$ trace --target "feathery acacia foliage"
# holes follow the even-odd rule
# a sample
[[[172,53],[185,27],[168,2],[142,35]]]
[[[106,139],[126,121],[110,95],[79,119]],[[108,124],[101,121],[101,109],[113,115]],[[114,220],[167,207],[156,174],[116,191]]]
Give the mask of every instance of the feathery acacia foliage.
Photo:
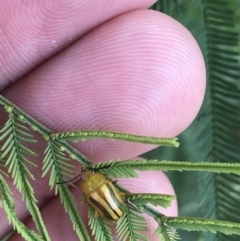
[[[49,171],[50,173],[49,183],[51,190],[55,186],[55,194],[59,193],[61,201],[63,204],[66,212],[68,213],[73,224],[73,227],[81,241],[82,239],[87,241],[91,239],[88,234],[77,207],[75,201],[74,197],[66,186],[62,185],[56,185],[59,180],[63,180],[64,177],[71,178],[73,177],[73,166],[69,163],[70,159],[66,157],[62,149],[55,143],[49,141],[46,149],[44,154],[45,154],[43,169],[43,178]]]
[[[139,193],[127,193],[126,198],[129,202],[131,202],[137,206],[147,204],[151,204],[155,206],[160,206],[166,208],[170,206],[171,206],[171,201],[175,199],[175,196],[171,195],[154,194],[150,193],[143,193],[145,194]]]
[[[192,231],[205,231],[207,230],[213,233],[220,232],[229,235],[235,234],[240,235],[240,224],[238,223],[224,222],[226,221],[216,220],[203,219],[197,218],[198,219],[184,217],[186,218],[180,217],[163,217],[162,219],[164,223],[171,226],[172,227],[185,230]],[[231,229],[228,228],[231,227]]]
[[[5,142],[1,148],[1,161],[5,165],[9,166],[8,171],[13,175],[14,183],[23,194],[24,199],[26,202],[31,214],[35,215],[34,220],[41,231],[45,231],[42,219],[38,211],[34,210],[34,204],[36,201],[33,194],[33,190],[26,177],[29,176],[33,179],[35,179],[26,165],[37,166],[25,156],[35,156],[37,155],[22,143],[35,143],[31,135],[27,126],[29,126],[34,130],[40,132],[48,143],[48,145],[44,153],[45,157],[43,161],[43,177],[50,173],[50,179],[49,184],[51,189],[55,187],[55,193],[59,193],[62,202],[73,223],[73,226],[80,239],[86,240],[90,240],[90,239],[80,215],[73,196],[66,186],[62,185],[54,187],[56,182],[63,180],[65,178],[72,178],[73,174],[73,166],[69,163],[70,159],[66,156],[66,151],[70,157],[76,159],[81,162],[85,166],[89,162],[86,157],[79,153],[66,143],[53,140],[49,138],[49,130],[27,115],[2,97],[0,103],[5,105],[6,110],[9,114],[9,119],[1,130],[0,140]],[[118,228],[119,233],[125,237],[129,233],[134,239],[139,238],[143,238],[144,241],[147,239],[136,231],[139,230],[145,230],[143,219],[140,223],[136,223],[136,220],[139,219],[137,214],[134,214],[133,207],[131,209],[129,202],[126,214],[123,216],[126,223],[130,225],[127,233],[123,233],[121,227],[126,227],[120,225]],[[95,222],[91,221],[91,226],[96,237],[97,238],[101,237],[99,230],[95,232],[96,228],[93,226],[102,222],[102,234],[109,238],[109,234],[110,230],[99,217]],[[12,219],[14,225],[19,233],[24,233],[24,225],[17,225],[21,222],[16,219]],[[145,196],[145,200],[141,202],[141,194],[139,194],[134,198],[139,202],[138,205],[148,202],[151,202],[151,195]],[[169,197],[164,199],[164,194],[160,196],[164,200],[163,205],[169,205],[170,203]],[[28,240],[32,240],[30,235],[25,234],[24,237]],[[45,237],[42,238],[47,241],[50,238],[44,233]],[[90,220],[94,220],[90,211],[89,216]],[[153,203],[155,204],[156,200],[156,195],[153,195],[154,197]],[[3,194],[4,199],[3,203],[6,198]],[[6,204],[2,206],[6,208]]]
[[[23,168],[21,175],[28,175],[32,176],[25,163],[31,164],[32,162],[22,155],[31,155],[36,156],[33,152],[22,144],[22,142],[33,142],[25,124],[32,126],[35,124],[33,129],[42,133],[48,145],[44,153],[45,157],[43,161],[43,177],[50,173],[50,179],[49,184],[51,189],[55,187],[55,193],[59,193],[60,197],[65,209],[73,223],[73,227],[80,239],[87,240],[91,240],[80,215],[73,196],[65,185],[54,186],[56,182],[73,177],[73,166],[69,163],[73,157],[82,163],[83,167],[92,170],[103,172],[113,176],[128,177],[137,176],[135,170],[147,171],[150,170],[177,170],[179,171],[186,170],[224,172],[226,173],[233,172],[239,174],[239,164],[222,164],[216,163],[209,165],[206,163],[192,164],[188,162],[176,162],[152,160],[148,161],[144,160],[131,160],[123,162],[116,161],[112,161],[104,163],[93,164],[88,159],[71,147],[65,142],[50,139],[50,130],[40,125],[39,126],[37,121],[26,115],[19,118],[19,110],[16,106],[12,105],[5,108],[9,114],[9,119],[1,131],[1,140],[6,140],[1,149],[1,158],[4,163],[8,165],[13,177],[16,181],[14,182],[23,193],[28,207],[32,209],[33,192],[33,188],[26,188],[21,177],[15,176],[19,173],[14,169],[17,157],[22,162],[18,165]],[[146,222],[141,213],[144,212],[153,217],[160,225],[156,232],[157,235],[160,231],[164,240],[173,241],[179,238],[174,228],[179,228],[184,230],[207,230],[213,232],[220,231],[226,234],[237,233],[238,224],[221,221],[217,221],[214,225],[210,226],[212,221],[180,217],[171,220],[149,207],[148,203],[157,206],[168,207],[174,198],[172,195],[138,193],[132,194],[115,184],[124,195],[124,199],[126,206],[123,215],[118,221],[116,225],[117,236],[121,240],[127,240],[128,237],[131,240],[148,240],[148,238],[138,232],[141,231],[146,231],[147,227]],[[89,223],[96,240],[111,240],[110,229],[100,216],[96,218],[90,208],[89,217]],[[0,95],[0,104],[11,104]],[[13,219],[14,226],[18,225],[18,220]],[[20,233],[24,232],[23,226],[20,225]],[[38,214],[38,221],[43,222]],[[16,145],[18,149],[23,151],[16,151]],[[219,226],[224,227],[220,230]],[[29,237],[25,240],[31,240]]]
[[[121,133],[114,132],[100,131],[77,131],[75,132],[66,132],[54,134],[51,134],[51,137],[54,141],[55,139],[59,140],[63,140],[76,141],[89,139],[106,138],[106,139],[119,140],[149,144],[153,144],[165,146],[169,146],[178,147],[179,143],[177,142],[177,138],[162,138],[150,137],[142,136],[132,135]]]
[[[64,177],[69,178],[73,178],[74,172],[74,166],[69,163],[71,159],[67,158],[65,154],[60,147],[56,144],[49,141],[46,149],[44,153],[45,157],[43,161],[44,165],[43,166],[43,172],[42,177],[45,177],[51,170],[49,184],[51,188],[52,189],[58,181],[64,179]],[[56,186],[56,190],[55,192],[57,195],[57,191],[59,186]]]
[[[36,156],[36,154],[28,148],[22,144],[28,142],[33,143],[35,142],[31,134],[28,133],[28,128],[23,125],[21,118],[17,118],[13,115],[10,114],[9,119],[6,123],[4,127],[0,131],[0,141],[5,141],[1,149],[1,159],[6,158],[6,162],[5,164],[8,168],[8,172],[12,173],[13,183],[22,194],[23,199],[26,203],[26,205],[34,220],[38,229],[45,240],[51,240],[48,234],[40,213],[39,209],[37,205],[37,201],[34,196],[34,191],[28,179],[29,178],[34,179],[34,178],[27,166],[27,164],[36,167],[36,165],[25,156]]]
[[[117,178],[136,177],[138,176],[135,170],[146,171],[152,170],[171,171],[200,171],[220,173],[232,173],[240,175],[240,168],[239,164],[229,163],[215,163],[199,162],[197,163],[174,161],[144,160],[139,160],[116,161],[112,161],[103,163],[99,163],[95,165],[92,165],[92,168],[99,169],[107,175]]]
[[[166,217],[163,221],[159,222],[159,215],[156,211],[152,211],[145,203],[149,203],[155,205],[169,206],[169,205],[174,196],[154,194],[131,194],[125,189],[126,195],[125,201],[126,207],[124,214],[118,221],[116,226],[117,234],[120,240],[125,240],[130,237],[131,240],[149,240],[145,236],[139,233],[139,231],[147,231],[145,219],[138,213],[144,211],[156,219],[160,225],[156,232],[157,233],[161,232],[163,239],[171,241],[176,240],[178,237],[174,227],[189,230],[206,230],[214,232],[219,231],[223,232],[227,234],[237,233],[238,225],[222,221],[219,221],[210,227],[211,222],[209,220],[205,221],[204,226],[202,220],[194,222],[193,218],[175,218],[170,221]],[[230,172],[238,173],[239,168],[237,164],[219,164],[217,163],[209,165],[205,163],[195,164],[179,162],[161,162],[154,160],[147,162],[144,160],[129,160],[129,162],[125,162],[111,161],[107,163],[94,165],[91,162],[90,170],[98,170],[104,172],[111,170],[110,174],[117,176],[120,174],[121,177],[126,175],[126,168],[128,167],[127,176],[136,176],[135,170],[140,170],[144,171],[151,170],[197,170],[201,171]],[[61,146],[64,144],[55,140],[51,140],[45,132],[44,136],[48,144],[45,153],[43,172],[44,177],[49,171],[50,175],[50,179],[49,184],[52,189],[56,182],[63,179],[65,176],[71,178],[73,168],[65,154],[66,146]],[[1,158],[7,157],[6,164],[10,165],[10,170],[14,173],[13,178],[17,178],[13,167],[14,165],[8,160],[20,159],[22,162],[27,160],[27,163],[31,163],[28,159],[22,158],[22,154],[35,155],[33,152],[22,145],[19,140],[23,141],[23,138],[17,138],[17,134],[22,134],[22,132],[16,131],[16,127],[27,130],[27,128],[19,123],[16,124],[18,120],[15,116],[12,107],[6,107],[10,114],[9,119],[1,131],[1,140],[7,139],[1,149],[3,151]],[[73,223],[73,226],[80,239],[90,240],[84,224],[81,218],[73,197],[66,186],[62,185],[56,187],[55,192],[59,192],[61,200]],[[89,211],[89,215],[90,225],[96,238],[100,240],[100,237],[104,237],[105,240],[109,239],[109,230],[103,221],[100,228],[96,228],[96,225],[100,225],[100,218],[93,221],[93,212]],[[34,198],[32,189],[28,189],[23,185],[18,184],[18,188],[24,187],[21,191],[25,193],[30,190],[31,195],[25,195],[26,201],[31,209],[31,200]],[[18,145],[19,150],[23,150],[17,157],[10,148]],[[26,166],[21,163],[24,175],[29,175],[30,171],[26,171]],[[71,148],[67,148],[70,156],[76,158],[76,153],[71,153]],[[20,177],[15,184],[24,182]],[[86,167],[86,161],[84,158],[81,163]],[[27,134],[28,139],[30,140],[30,134]],[[18,222],[18,220],[14,223],[15,227]],[[19,232],[25,232],[22,228]],[[22,116],[20,121],[25,120]],[[223,228],[219,229],[220,223]]]
[[[166,226],[164,223],[161,223],[157,229],[156,228],[155,235],[161,236],[161,241],[175,241],[180,240],[180,238],[178,234],[174,228]]]
[[[22,236],[24,238],[27,240],[34,241],[42,241],[46,239],[43,239],[32,230],[28,229],[23,223],[19,221],[17,216],[15,212],[15,208],[13,198],[12,199],[10,188],[9,188],[7,183],[6,182],[3,178],[1,174],[0,175],[0,199],[2,199],[2,204],[5,211],[7,215],[9,222],[13,224],[14,229],[16,229]]]
[[[147,241],[148,239],[147,237],[139,233],[139,231],[146,231],[148,230],[146,221],[145,219],[133,205],[127,203],[126,208],[124,215],[117,221],[116,227],[117,233],[117,237],[121,240],[128,240],[135,241],[140,240]]]
[[[89,225],[92,231],[92,235],[94,236],[96,241],[100,241],[104,240],[109,241],[114,241],[111,230],[110,229],[106,221],[101,218],[100,216],[96,217],[95,218],[95,213],[94,209],[90,206],[89,207],[88,215],[89,221]]]
[[[8,176],[7,173],[7,171],[5,167],[6,161],[5,159],[1,157],[2,155],[1,151],[0,154],[0,175]],[[1,145],[0,148],[1,150]]]
[[[226,162],[226,157],[231,162],[240,162],[240,135],[236,132],[240,130],[240,117],[239,106],[240,94],[239,81],[240,77],[239,54],[238,46],[239,48],[239,31],[236,27],[236,17],[234,13],[235,8],[239,9],[240,1],[224,1],[221,5],[216,1],[204,1],[204,18],[206,29],[206,36],[207,54],[206,58],[209,72],[209,86],[211,94],[211,107],[213,111],[212,129],[213,139],[213,149],[214,153],[213,158],[214,162]],[[239,213],[239,202],[233,200],[240,200],[240,194],[237,190],[240,184],[240,177],[236,176],[231,180],[227,175],[219,175],[215,177],[216,195],[216,216],[218,219],[229,220],[240,222]],[[219,240],[230,239],[222,234],[217,235]],[[223,3],[225,5],[224,9],[220,7]],[[238,218],[234,217],[238,212]],[[226,113],[224,116],[222,113]]]

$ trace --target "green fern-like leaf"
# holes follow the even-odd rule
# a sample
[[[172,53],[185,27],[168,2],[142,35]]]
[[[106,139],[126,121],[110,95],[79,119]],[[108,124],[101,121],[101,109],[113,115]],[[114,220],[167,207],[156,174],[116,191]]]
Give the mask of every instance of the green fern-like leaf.
[[[225,0],[221,3],[212,0],[203,2],[204,12],[204,21],[206,28],[206,44],[207,50],[206,61],[208,69],[208,86],[210,93],[210,105],[212,116],[212,121],[210,125],[212,128],[212,155],[214,162],[225,162],[226,160],[230,162],[240,162],[240,150],[239,146],[240,140],[240,125],[239,98],[240,94],[239,81],[240,77],[239,64],[239,21],[235,21],[239,15],[239,1],[229,1]],[[239,202],[240,196],[239,188],[240,186],[240,177],[232,175],[230,178],[228,175],[215,175],[214,190],[216,205],[215,211],[217,219],[230,220],[236,222],[240,222]],[[221,233],[217,235],[218,240],[238,240],[240,237],[227,237]]]
[[[149,193],[143,194],[141,193],[137,194],[139,193],[130,194],[132,193],[127,193],[126,195],[126,199],[131,202],[138,206],[139,205],[143,205],[149,203],[155,206],[161,206],[165,208],[171,206],[171,201],[175,199],[175,196],[171,195],[155,194]]]
[[[171,171],[203,171],[219,173],[232,173],[240,175],[240,164],[236,163],[231,164],[229,163],[216,163],[200,162],[196,163],[186,162],[170,161],[148,160],[128,160],[123,162],[119,161],[112,161],[105,163],[100,163],[92,167],[102,170],[100,171],[106,174],[115,178],[130,177],[136,177],[138,176],[135,170],[146,171],[152,170]]]
[[[48,233],[41,216],[39,209],[37,205],[37,201],[34,196],[34,191],[28,179],[29,177],[34,180],[34,178],[27,166],[27,164],[36,167],[36,165],[25,156],[36,156],[36,154],[32,151],[23,145],[22,143],[26,141],[28,142],[32,142],[32,136],[26,131],[29,131],[27,127],[23,125],[21,121],[10,114],[9,119],[6,123],[4,127],[0,131],[1,135],[0,140],[5,140],[5,142],[1,148],[2,153],[1,158],[6,158],[6,162],[5,165],[8,166],[8,172],[12,173],[14,183],[22,195],[23,199],[26,203],[26,205],[31,214],[34,221],[38,229],[45,240],[50,240]]]
[[[139,211],[136,210],[131,204],[127,204],[126,206],[126,210],[124,214],[117,222],[116,227],[117,233],[117,237],[121,240],[125,241],[126,240],[136,241],[139,240],[148,241],[147,237],[139,233],[139,231],[146,231],[148,230],[145,218],[141,215],[139,215]]]
[[[177,138],[164,138],[150,137],[134,135],[127,134],[114,132],[102,131],[77,131],[73,132],[55,133],[51,134],[51,138],[54,140],[66,140],[77,141],[81,140],[90,139],[105,138],[115,140],[120,140],[138,143],[153,144],[167,146],[178,147],[179,143],[177,142]]]
[[[155,234],[156,236],[160,236],[161,237],[161,241],[175,241],[180,240],[180,237],[177,232],[175,228],[169,227],[163,224],[162,224],[156,229]]]
[[[6,159],[2,158],[2,154],[0,150],[0,175],[4,175],[4,176],[8,177],[7,171],[5,166],[6,162]],[[0,148],[1,150],[1,146],[0,144]]]
[[[51,141],[49,141],[46,149],[44,153],[45,155],[43,169],[43,177],[50,173],[49,184],[51,189],[55,186],[55,193],[59,193],[62,204],[63,203],[65,210],[69,215],[73,225],[73,227],[77,234],[80,239],[88,241],[90,238],[87,231],[79,212],[79,211],[76,205],[75,199],[69,190],[65,185],[56,185],[59,180],[63,181],[64,177],[72,178],[74,173],[74,167],[69,163],[70,159],[66,157],[64,151],[60,148],[58,144]]]
[[[0,197],[2,197],[2,205],[7,215],[9,221],[17,231],[17,232],[21,234],[24,239],[28,241],[43,241],[46,239],[43,239],[37,234],[32,230],[28,229],[22,222],[20,222],[16,214],[15,209],[13,198],[12,198],[10,189],[8,186],[7,182],[4,180],[2,175],[0,173]]]
[[[95,216],[95,211],[90,205],[88,211],[89,225],[92,231],[92,235],[94,236],[96,241],[114,241],[112,235],[111,229],[108,226],[107,222],[103,220],[100,216],[96,217]]]
[[[114,178],[127,178],[132,177],[137,178],[138,176],[137,172],[134,170],[135,169],[130,167],[130,169],[127,165],[125,166],[117,166],[116,163],[118,163],[118,160],[117,162],[113,161],[109,161],[111,162],[99,163],[95,165],[92,165],[94,169],[98,169],[104,174],[108,176],[110,176]],[[119,162],[120,163],[120,160]]]
[[[76,204],[75,199],[71,192],[69,190],[65,185],[61,185],[57,188],[59,188],[59,193],[61,201],[63,204],[66,212],[68,213],[73,225],[73,228],[76,232],[80,240],[89,241],[91,240],[87,231],[85,224],[84,224],[79,212],[79,210]]]
[[[66,157],[66,155],[62,149],[57,144],[50,141],[44,153],[45,155],[43,162],[44,163],[43,168],[43,172],[42,177],[46,176],[50,171],[50,175],[49,184],[51,188],[56,187],[55,192],[57,195],[58,186],[54,185],[60,180],[63,180],[65,176],[65,178],[70,179],[74,177],[74,166],[70,164],[70,158]]]
[[[240,224],[238,223],[230,222],[219,220],[202,219],[198,218],[182,217],[164,217],[162,219],[165,224],[177,229],[187,230],[190,231],[208,231],[213,233],[220,232],[227,235],[231,235],[233,234],[240,235]]]

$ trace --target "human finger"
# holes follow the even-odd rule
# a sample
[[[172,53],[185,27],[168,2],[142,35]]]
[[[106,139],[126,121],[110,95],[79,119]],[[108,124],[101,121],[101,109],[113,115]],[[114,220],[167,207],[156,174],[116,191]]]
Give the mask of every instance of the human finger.
[[[68,215],[64,210],[64,208],[60,201],[59,197],[55,197],[46,204],[41,208],[41,212],[45,223],[50,235],[52,241],[63,240],[72,240],[70,241],[78,240],[76,233],[73,231],[72,224]],[[158,193],[165,194],[174,195],[174,191],[170,182],[166,176],[163,172],[157,172],[151,171],[149,172],[138,172],[140,178],[131,180],[131,179],[117,180],[120,184],[126,187],[133,193]],[[88,208],[87,204],[82,205],[82,194],[80,188],[72,188],[71,191],[76,198],[78,207],[86,225],[88,224]],[[160,238],[153,235],[158,225],[155,220],[151,217],[147,215],[142,213],[142,214],[146,219],[147,223],[148,231],[140,232],[144,235],[148,237],[152,241],[156,241]],[[172,203],[171,207],[165,208],[157,208],[161,213],[167,216],[177,216],[178,213],[177,208],[177,203],[175,199]],[[33,230],[35,226],[31,218],[30,217],[25,224]],[[15,234],[10,240],[11,241],[19,240],[19,235]],[[113,232],[114,240],[118,240],[114,230],[116,226],[113,226]],[[91,234],[91,232],[88,226],[88,230]]]
[[[173,137],[180,133],[189,125],[196,115],[202,102],[205,88],[205,69],[203,59],[199,48],[192,36],[184,27],[166,15],[148,10],[138,10],[118,17],[112,20],[91,32],[78,42],[25,77],[20,81],[4,91],[3,95],[18,105],[24,110],[47,126],[55,131],[62,131],[82,129],[94,129],[109,130],[142,135]],[[88,141],[75,146],[94,161],[106,161],[112,159],[119,159],[126,160],[154,148],[144,145],[114,141]],[[34,173],[38,182],[33,183],[40,206],[54,194],[47,191],[48,186],[47,179],[40,179],[41,175],[38,168]],[[27,212],[23,209],[18,209],[19,218],[26,217]],[[45,149],[45,143],[39,141],[37,151]],[[16,201],[16,208],[21,204],[20,200]],[[41,164],[41,157],[38,164]]]
[[[120,0],[111,1],[111,5],[108,0],[91,1],[67,0],[60,0],[24,1],[12,0],[10,1],[0,1],[0,41],[1,45],[0,52],[0,91],[8,85],[14,82],[41,63],[58,53],[79,39],[85,34],[103,23],[125,12],[136,9],[149,8],[156,0],[146,0],[136,1]]]

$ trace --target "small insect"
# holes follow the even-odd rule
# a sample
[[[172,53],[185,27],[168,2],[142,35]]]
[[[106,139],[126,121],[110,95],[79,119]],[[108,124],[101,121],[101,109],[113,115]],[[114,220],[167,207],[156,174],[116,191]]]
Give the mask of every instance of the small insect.
[[[81,181],[80,186],[84,193],[86,198],[86,202],[94,208],[95,212],[95,219],[100,215],[103,219],[111,222],[116,221],[124,214],[125,206],[124,197],[125,199],[125,193],[119,191],[112,180],[103,174],[99,172],[95,172],[91,170],[87,169],[82,169],[81,174],[71,180],[62,182],[58,182],[57,184],[63,184],[71,181],[75,179],[80,176]]]

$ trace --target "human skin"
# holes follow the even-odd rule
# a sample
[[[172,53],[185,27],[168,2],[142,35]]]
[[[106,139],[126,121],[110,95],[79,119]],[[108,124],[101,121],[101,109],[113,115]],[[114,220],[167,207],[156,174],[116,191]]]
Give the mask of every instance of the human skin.
[[[164,14],[146,9],[155,2],[150,0],[134,1],[116,0],[109,4],[107,0],[91,1],[66,1],[62,0],[24,1],[14,0],[0,3],[0,73],[0,94],[8,99],[55,132],[75,130],[107,130],[142,135],[165,137],[174,137],[186,129],[196,116],[201,106],[205,90],[206,75],[204,62],[200,49],[192,36],[181,24]],[[52,240],[78,240],[68,216],[60,203],[59,197],[49,190],[47,178],[41,179],[42,156],[36,161],[40,168],[31,169],[36,179],[32,184],[45,222]],[[156,147],[155,146],[115,141],[95,140],[76,144],[75,147],[95,162],[117,159],[125,160],[136,157]],[[145,192],[173,194],[174,192],[170,182],[162,172],[139,172],[140,179],[132,180],[125,179],[118,181],[133,192]],[[34,226],[18,191],[12,185],[17,215],[32,229]],[[4,237],[11,229],[3,209],[0,209],[0,239]],[[76,188],[71,191],[77,199],[78,205],[86,224],[87,222],[87,205],[81,206],[81,190]],[[177,216],[177,204],[175,200],[169,209],[160,209],[165,215]],[[147,218],[150,232],[145,233],[154,241],[153,234],[157,224],[151,218]],[[39,144],[34,147],[37,152],[43,152],[46,146],[40,136],[36,135]],[[7,120],[4,110],[0,107],[0,127]],[[17,234],[9,240],[22,240]],[[81,170],[77,166],[76,173]]]

